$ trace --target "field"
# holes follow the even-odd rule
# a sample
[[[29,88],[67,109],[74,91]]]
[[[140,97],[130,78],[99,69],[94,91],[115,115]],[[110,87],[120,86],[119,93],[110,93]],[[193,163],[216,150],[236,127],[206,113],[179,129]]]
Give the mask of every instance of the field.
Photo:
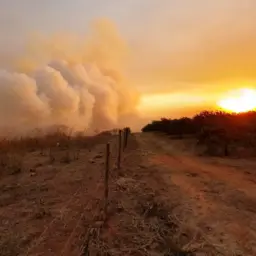
[[[247,159],[238,159],[198,156],[193,139],[169,139],[161,135],[137,133],[130,136],[127,149],[123,152],[121,170],[116,169],[118,137],[110,133],[105,133],[92,137],[80,137],[74,138],[54,136],[36,140],[25,139],[15,142],[3,141],[1,145],[0,198],[0,255],[10,256],[17,255],[153,255],[256,255],[256,177],[255,173],[256,161]],[[105,148],[108,141],[110,145],[110,153],[109,201],[107,219],[103,218],[104,171],[105,167]]]
[[[92,138],[86,138],[78,142],[74,140],[70,140],[64,136],[43,138],[35,143],[33,140],[26,140],[8,143],[10,145],[2,145],[3,151],[1,155],[0,207],[1,221],[0,231],[1,237],[0,244],[1,246],[0,255],[35,255],[41,252],[43,256],[48,254],[44,250],[48,248],[55,251],[63,245],[62,243],[71,232],[77,219],[83,213],[87,214],[97,198],[99,192],[93,193],[100,180],[102,175],[101,168],[104,163],[104,143],[109,139],[105,135]],[[60,143],[57,146],[56,141],[60,141]]]

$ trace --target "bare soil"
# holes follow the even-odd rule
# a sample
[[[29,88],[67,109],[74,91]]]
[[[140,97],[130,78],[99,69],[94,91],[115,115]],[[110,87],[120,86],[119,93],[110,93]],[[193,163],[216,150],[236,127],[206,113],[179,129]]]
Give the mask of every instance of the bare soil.
[[[0,255],[10,256],[15,255],[122,255],[185,255],[256,255],[256,161],[252,159],[228,159],[197,156],[193,141],[189,139],[176,140],[152,134],[137,134],[130,136],[127,149],[123,152],[121,169],[117,170],[115,166],[117,158],[117,136],[109,135],[98,137],[86,143],[75,143],[71,141],[72,147],[59,145],[50,148],[29,150],[25,147],[20,153],[13,150],[1,155],[0,188]],[[107,218],[103,222],[103,209],[105,151],[107,141],[111,146],[111,153],[109,185],[109,201]]]
[[[105,151],[106,143],[114,138],[110,136],[101,136],[90,139],[86,138],[77,145],[73,140],[64,145],[62,143],[48,147],[31,149],[24,141],[16,143],[20,148],[22,143],[22,151],[15,148],[8,149],[6,152],[1,152],[0,191],[0,255],[6,256],[23,255],[80,255],[77,251],[82,246],[83,242],[81,237],[86,229],[80,225],[82,222],[88,226],[98,208],[100,207],[103,191],[103,181],[105,158]]]
[[[215,255],[218,253],[224,255],[256,255],[256,159],[240,159],[216,158],[201,156],[197,156],[195,144],[190,140],[172,140],[162,136],[150,134],[140,134],[136,137],[142,147],[150,153],[147,160],[148,166],[157,170],[159,176],[163,178],[169,191],[169,200],[172,200],[172,191],[176,187],[179,191],[183,209],[188,209],[192,213],[184,217],[189,222],[194,224],[195,230],[199,229],[205,244],[213,245],[212,251],[203,251],[206,255],[210,254]]]

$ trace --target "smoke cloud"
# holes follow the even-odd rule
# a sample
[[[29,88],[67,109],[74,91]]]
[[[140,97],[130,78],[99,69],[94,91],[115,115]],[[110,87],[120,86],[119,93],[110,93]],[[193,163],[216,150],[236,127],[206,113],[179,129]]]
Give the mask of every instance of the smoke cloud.
[[[113,25],[109,21],[101,20],[92,24],[88,36],[83,40],[66,36],[55,37],[51,40],[46,40],[39,38],[29,45],[25,57],[20,58],[8,67],[1,68],[0,73],[0,127],[1,135],[17,135],[26,133],[36,128],[44,129],[52,126],[65,125],[76,131],[89,131],[111,129],[123,125],[124,121],[130,121],[127,117],[135,115],[139,96],[124,78],[124,70],[128,54],[127,47]]]

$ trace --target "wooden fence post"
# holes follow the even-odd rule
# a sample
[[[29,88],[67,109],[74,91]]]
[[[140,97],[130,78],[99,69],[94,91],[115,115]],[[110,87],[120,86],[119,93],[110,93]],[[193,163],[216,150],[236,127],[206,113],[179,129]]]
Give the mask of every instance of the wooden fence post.
[[[110,145],[108,142],[106,145],[106,154],[105,171],[104,184],[105,188],[104,195],[105,199],[104,206],[104,210],[105,216],[106,218],[107,212],[108,203],[109,187],[109,163],[110,149]]]
[[[130,130],[129,127],[126,127],[126,147],[127,147],[129,135]]]
[[[121,155],[122,141],[122,130],[119,130],[118,141],[118,153],[117,168],[120,169],[121,167]]]
[[[124,136],[123,141],[124,139],[123,152],[127,146],[128,140],[128,128],[126,128],[128,127],[124,128]]]
[[[126,131],[124,127],[123,132],[123,142],[122,149],[124,152],[125,148],[125,142],[126,144],[125,140],[126,136]]]

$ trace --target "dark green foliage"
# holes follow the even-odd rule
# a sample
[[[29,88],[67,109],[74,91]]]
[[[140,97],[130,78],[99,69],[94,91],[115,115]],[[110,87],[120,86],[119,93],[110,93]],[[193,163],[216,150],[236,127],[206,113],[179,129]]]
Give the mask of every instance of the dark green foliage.
[[[173,119],[163,118],[157,121],[152,121],[152,123],[146,125],[142,130],[144,132],[160,132],[165,133],[169,135],[175,135],[181,138],[185,135],[198,135],[198,142],[202,143],[209,139],[209,137],[214,140],[214,136],[220,140],[225,144],[228,144],[230,140],[245,140],[253,134],[256,134],[256,112],[254,111],[243,113],[235,114],[237,113],[229,113],[218,111],[204,111],[191,118],[183,117],[179,119]]]

